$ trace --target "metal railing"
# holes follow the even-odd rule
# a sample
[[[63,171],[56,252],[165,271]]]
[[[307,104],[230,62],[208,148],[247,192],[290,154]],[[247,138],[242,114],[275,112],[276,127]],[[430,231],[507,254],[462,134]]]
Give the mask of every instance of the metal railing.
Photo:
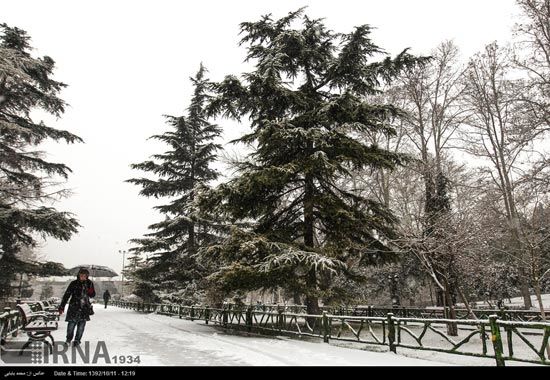
[[[20,312],[17,310],[13,310],[9,307],[5,307],[3,311],[0,315],[0,344],[4,345],[6,340],[9,336],[16,337],[20,328],[22,327],[22,318]]]
[[[229,305],[223,308],[214,308],[199,305],[191,306],[172,304],[158,304],[120,301],[114,301],[112,305],[124,308],[149,313],[155,313],[214,324],[222,327],[264,333],[286,334],[319,338],[326,342],[333,340],[388,346],[390,351],[397,352],[397,348],[432,351],[469,356],[495,359],[497,366],[504,366],[506,361],[516,361],[550,365],[547,348],[550,336],[550,323],[513,321],[499,319],[499,315],[491,315],[487,319],[471,320],[454,320],[438,318],[418,318],[397,316],[391,313],[381,316],[365,316],[330,314],[325,311],[320,315],[287,312],[282,308],[267,308],[261,311],[258,307]],[[449,324],[457,325],[460,336],[454,337],[448,336],[445,330]],[[527,338],[527,333],[537,333]]]
[[[409,307],[390,307],[370,306],[338,307],[326,306],[319,309],[333,315],[361,316],[372,317],[383,317],[390,313],[394,314],[396,317],[409,318],[439,318],[443,319],[450,314],[448,307],[427,307],[423,308]],[[541,312],[536,310],[498,309],[487,309],[475,308],[470,311],[479,319],[488,319],[490,315],[498,315],[501,319],[530,322],[537,322],[542,321]],[[306,313],[306,306],[302,305],[269,305],[257,304],[252,306],[254,310],[265,311],[276,311],[282,308],[285,312],[296,313]],[[456,318],[466,320],[472,319],[470,312],[464,308],[455,308]],[[546,314],[550,316],[550,310],[546,310]],[[230,303],[228,307],[234,306]]]

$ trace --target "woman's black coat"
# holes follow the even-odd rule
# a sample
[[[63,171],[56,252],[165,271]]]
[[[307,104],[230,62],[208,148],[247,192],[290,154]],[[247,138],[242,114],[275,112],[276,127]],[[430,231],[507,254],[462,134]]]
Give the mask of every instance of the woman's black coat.
[[[77,321],[84,320],[89,321],[90,309],[90,303],[89,298],[95,297],[95,290],[92,281],[88,279],[84,281],[77,279],[70,283],[63,297],[59,308],[64,309],[68,301],[69,303],[69,307],[66,316],[66,321]]]

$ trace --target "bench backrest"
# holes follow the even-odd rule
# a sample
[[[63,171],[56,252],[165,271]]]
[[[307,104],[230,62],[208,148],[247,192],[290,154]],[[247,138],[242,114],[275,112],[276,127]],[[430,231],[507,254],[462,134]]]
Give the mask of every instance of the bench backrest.
[[[29,318],[33,313],[32,309],[31,309],[30,305],[26,304],[23,303],[23,304],[16,305],[21,314],[23,320],[23,324],[26,325],[28,322]]]
[[[20,304],[24,304],[29,306],[32,312],[37,312],[42,310],[42,306],[37,302],[35,301],[31,301],[29,302],[25,302]]]

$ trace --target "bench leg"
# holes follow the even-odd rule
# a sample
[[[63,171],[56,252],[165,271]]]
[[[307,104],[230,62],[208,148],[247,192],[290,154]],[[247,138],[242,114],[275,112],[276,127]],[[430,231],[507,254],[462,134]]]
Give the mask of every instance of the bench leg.
[[[49,333],[47,337],[51,340],[53,346],[54,343],[54,340],[52,335],[50,334]]]
[[[49,354],[53,354],[53,348],[52,344],[50,344],[46,339],[42,341],[48,346],[48,348]],[[53,337],[52,340],[53,342]],[[50,337],[51,339],[51,336]]]

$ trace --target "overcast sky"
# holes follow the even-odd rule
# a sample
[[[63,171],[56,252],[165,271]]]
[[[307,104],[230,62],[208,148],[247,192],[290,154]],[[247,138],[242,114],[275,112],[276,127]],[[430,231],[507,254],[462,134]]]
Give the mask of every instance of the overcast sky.
[[[84,139],[85,145],[46,144],[50,160],[67,163],[73,170],[67,185],[75,194],[55,204],[58,209],[75,213],[83,228],[69,243],[48,239],[40,250],[45,259],[62,262],[67,268],[83,263],[107,265],[119,272],[123,258],[117,251],[129,249],[128,240],[146,233],[148,225],[159,220],[159,215],[150,208],[159,202],[137,196],[139,188],[122,181],[142,174],[129,168],[129,163],[141,162],[164,147],[145,139],[166,130],[162,114],[181,115],[188,105],[191,88],[188,78],[196,72],[201,60],[209,70],[209,79],[220,80],[225,74],[245,72],[244,49],[238,47],[238,24],[244,21],[256,21],[262,14],[271,13],[278,18],[307,4],[307,14],[313,18],[325,18],[328,26],[338,32],[348,32],[356,25],[369,24],[377,28],[372,36],[376,43],[394,55],[409,46],[415,54],[427,54],[443,40],[453,39],[466,57],[482,49],[484,45],[495,40],[504,43],[510,39],[512,26],[517,19],[518,11],[514,0],[273,0],[128,1],[113,0],[104,1],[2,0],[0,8],[0,21],[27,30],[36,54],[50,56],[58,63],[54,78],[70,85],[60,96],[71,105],[61,120],[49,120],[50,126],[71,131]],[[224,136],[227,140],[239,136],[247,127],[222,120],[218,123],[225,127]]]

